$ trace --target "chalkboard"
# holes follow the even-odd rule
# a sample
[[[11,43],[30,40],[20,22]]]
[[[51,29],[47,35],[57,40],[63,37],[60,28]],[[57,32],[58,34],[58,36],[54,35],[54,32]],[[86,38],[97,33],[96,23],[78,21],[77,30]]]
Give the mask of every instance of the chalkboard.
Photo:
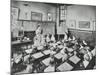
[[[53,22],[40,22],[41,27],[43,30],[43,34],[49,34],[47,33],[54,34],[55,34],[55,23]]]
[[[37,22],[25,21],[23,22],[24,30],[25,31],[35,31],[37,26]]]

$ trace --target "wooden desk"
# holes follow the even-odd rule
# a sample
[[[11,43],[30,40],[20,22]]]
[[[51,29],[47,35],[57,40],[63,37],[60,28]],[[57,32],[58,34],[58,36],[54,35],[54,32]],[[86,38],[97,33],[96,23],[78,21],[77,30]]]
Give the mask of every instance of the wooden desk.
[[[27,40],[22,42],[20,41],[12,41],[11,44],[11,54],[13,57],[13,54],[19,51],[21,52],[26,49],[28,49],[29,44],[31,46],[32,45],[32,41],[31,40]]]
[[[55,71],[55,67],[53,66],[49,66],[43,71],[46,72],[54,72]]]
[[[22,75],[31,73],[33,68],[32,65],[27,65],[26,69],[20,72],[15,73],[14,75],[18,75],[22,74]]]
[[[50,54],[50,50],[46,50],[42,52],[45,54],[46,55]]]
[[[36,59],[40,58],[44,56],[45,55],[40,52],[36,53],[31,56],[34,57]]]
[[[56,53],[58,54],[54,55],[55,58],[60,59],[64,56],[60,53]]]
[[[50,64],[51,57],[45,59],[41,62],[47,66]]]
[[[65,62],[56,68],[60,71],[69,71],[73,69],[73,67],[69,64],[66,62]]]
[[[25,50],[25,52],[29,54],[32,53],[33,49],[29,49]]]
[[[75,64],[77,64],[81,59],[75,55],[69,58],[70,62],[71,61]]]

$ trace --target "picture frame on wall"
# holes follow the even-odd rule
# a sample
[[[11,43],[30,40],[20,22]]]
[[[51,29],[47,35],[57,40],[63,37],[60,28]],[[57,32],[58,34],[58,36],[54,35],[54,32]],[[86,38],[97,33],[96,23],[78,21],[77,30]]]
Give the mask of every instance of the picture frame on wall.
[[[19,17],[19,10],[20,12],[19,8],[15,7],[11,7],[11,25],[13,26],[17,25],[17,21]]]
[[[19,20],[23,20],[23,21],[27,20],[31,20],[31,14],[27,11],[22,11],[20,8],[19,13],[18,21]]]
[[[94,27],[93,25],[92,27],[93,23],[93,22],[89,20],[80,20],[79,22],[78,20],[77,29],[81,30],[92,31]]]
[[[11,7],[11,19],[16,19],[16,21],[19,17],[19,13],[20,9],[16,7]]]
[[[35,12],[31,12],[31,20],[40,21],[42,21],[42,13]]]
[[[89,30],[90,26],[90,21],[79,21],[79,28],[88,28]]]
[[[18,22],[19,21],[17,21],[19,17],[19,13],[20,9],[16,7],[11,7],[11,30],[13,33],[12,32],[13,37],[18,37],[18,33],[19,29],[18,26],[19,28]]]

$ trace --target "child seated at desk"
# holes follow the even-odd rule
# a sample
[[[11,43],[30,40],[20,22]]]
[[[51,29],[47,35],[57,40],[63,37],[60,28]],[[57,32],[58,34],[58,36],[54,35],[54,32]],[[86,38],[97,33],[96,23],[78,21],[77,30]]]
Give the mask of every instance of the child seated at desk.
[[[65,47],[59,52],[64,56],[62,58],[62,62],[66,61],[68,57],[68,55],[66,51],[66,47]]]

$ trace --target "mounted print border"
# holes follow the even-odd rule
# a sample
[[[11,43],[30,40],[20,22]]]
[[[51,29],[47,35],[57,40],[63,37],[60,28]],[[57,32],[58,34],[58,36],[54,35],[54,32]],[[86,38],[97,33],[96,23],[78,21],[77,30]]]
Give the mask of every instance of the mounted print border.
[[[12,9],[11,12],[11,62],[11,75],[24,74],[42,73],[59,72],[73,71],[84,70],[92,70],[96,69],[96,6],[74,4],[60,3],[56,3],[28,1],[11,0],[11,10],[13,7],[14,11]]]

